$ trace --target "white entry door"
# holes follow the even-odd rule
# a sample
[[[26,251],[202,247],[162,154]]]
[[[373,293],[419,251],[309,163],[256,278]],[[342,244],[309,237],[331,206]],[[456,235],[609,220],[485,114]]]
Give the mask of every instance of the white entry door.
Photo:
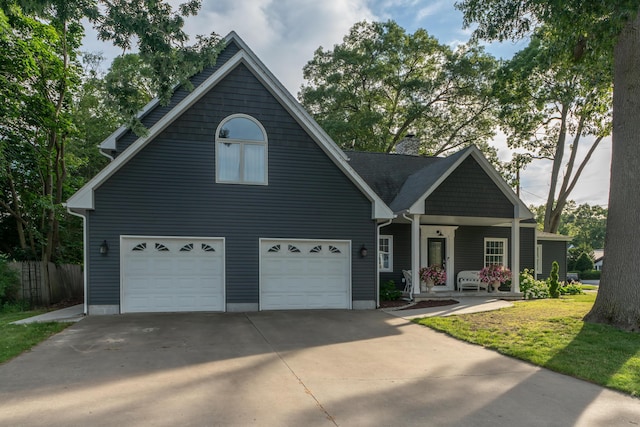
[[[121,241],[121,313],[144,312],[224,311],[225,307],[224,286],[224,238],[153,237],[128,237],[122,236]]]
[[[351,309],[351,243],[347,241],[301,240],[261,239],[260,244],[260,310],[293,309]]]

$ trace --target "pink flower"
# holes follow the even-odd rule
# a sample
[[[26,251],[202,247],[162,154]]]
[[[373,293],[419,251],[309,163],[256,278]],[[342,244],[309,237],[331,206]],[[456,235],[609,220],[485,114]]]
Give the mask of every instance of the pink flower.
[[[511,279],[511,271],[506,267],[502,265],[492,264],[482,269],[479,274],[482,282],[489,283],[498,282],[502,284]]]
[[[426,282],[430,279],[437,285],[446,283],[446,272],[441,266],[437,265],[433,265],[428,267],[422,267],[420,270],[420,277],[422,281]]]

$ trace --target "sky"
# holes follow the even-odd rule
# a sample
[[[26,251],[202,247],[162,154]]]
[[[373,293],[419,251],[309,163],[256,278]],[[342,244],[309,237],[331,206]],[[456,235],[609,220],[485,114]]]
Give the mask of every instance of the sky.
[[[292,94],[296,96],[303,82],[302,68],[313,56],[314,51],[321,46],[327,50],[339,43],[355,23],[363,20],[374,21],[394,20],[408,32],[412,33],[420,27],[443,43],[454,47],[469,40],[471,30],[463,28],[462,13],[455,9],[452,0],[202,0],[202,7],[198,16],[187,18],[185,31],[192,36],[214,32],[222,36],[234,31],[239,35]],[[606,207],[608,200],[611,142],[610,137],[602,142],[590,160],[570,198],[580,204],[602,205]],[[551,161],[539,160],[527,166],[522,173],[521,197],[527,205],[540,205],[546,202],[551,172]],[[89,52],[102,52],[108,62],[120,52],[114,48],[98,41],[94,31],[87,26],[87,31],[83,44],[83,50]],[[526,47],[526,41],[486,44],[486,51],[498,58],[508,59],[516,52]],[[504,136],[498,133],[492,144],[498,148],[499,157],[503,160],[510,160],[511,154]],[[180,1],[170,0],[171,4],[177,5]]]

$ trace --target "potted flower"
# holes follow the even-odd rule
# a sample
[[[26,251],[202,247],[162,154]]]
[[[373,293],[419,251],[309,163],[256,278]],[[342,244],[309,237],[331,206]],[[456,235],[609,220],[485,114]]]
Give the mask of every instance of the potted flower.
[[[433,286],[436,285],[446,284],[446,273],[445,269],[438,265],[433,265],[428,267],[422,267],[420,270],[421,287],[423,282],[426,288],[420,292],[428,291],[426,292],[433,292]]]
[[[497,264],[493,264],[483,268],[479,274],[481,281],[493,287],[493,291],[496,292],[500,286],[506,282],[511,279],[511,271],[506,267],[502,265]]]

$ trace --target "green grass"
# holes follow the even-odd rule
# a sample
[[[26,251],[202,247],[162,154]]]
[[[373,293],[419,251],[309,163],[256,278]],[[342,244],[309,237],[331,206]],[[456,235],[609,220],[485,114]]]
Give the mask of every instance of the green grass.
[[[598,286],[596,285],[582,284],[580,285],[583,291],[588,290],[598,290]]]
[[[56,322],[38,323],[23,325],[12,325],[11,322],[43,313],[45,311],[38,311],[8,312],[0,312],[0,363],[3,363],[30,349],[42,341],[59,332],[72,324],[70,323],[60,323]]]
[[[416,320],[421,324],[446,333],[456,338],[497,350],[501,353],[527,361],[546,368],[628,393],[635,396],[640,396],[640,334],[622,331],[609,326],[584,323],[582,319],[592,306],[595,299],[595,293],[551,299],[516,302],[514,307],[495,311],[457,316],[427,318]]]

